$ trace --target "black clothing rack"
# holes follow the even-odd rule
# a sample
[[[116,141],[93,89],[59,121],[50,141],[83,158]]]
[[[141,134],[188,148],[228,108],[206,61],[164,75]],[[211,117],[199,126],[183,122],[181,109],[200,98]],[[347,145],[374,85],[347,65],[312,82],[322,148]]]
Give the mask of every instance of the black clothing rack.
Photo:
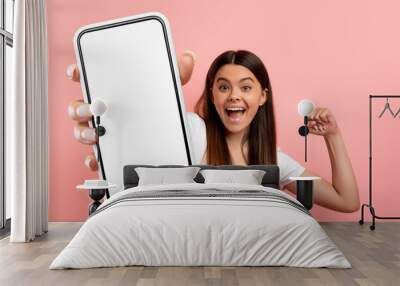
[[[372,225],[370,225],[370,230],[375,230],[375,219],[384,219],[389,220],[400,219],[400,217],[388,217],[380,216],[376,215],[375,208],[373,207],[372,196],[372,105],[373,99],[379,99],[386,98],[384,99],[393,98],[400,98],[400,95],[370,95],[369,98],[369,203],[367,204],[363,204],[361,210],[361,218],[359,222],[361,226],[364,222],[364,209],[365,207],[369,208],[370,212],[372,216]]]

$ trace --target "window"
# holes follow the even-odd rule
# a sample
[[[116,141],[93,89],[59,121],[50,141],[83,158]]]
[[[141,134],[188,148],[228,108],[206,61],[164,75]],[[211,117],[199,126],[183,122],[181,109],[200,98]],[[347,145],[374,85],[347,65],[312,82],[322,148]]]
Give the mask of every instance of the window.
[[[13,37],[14,7],[14,0],[0,0],[0,236],[9,231],[11,213],[10,208],[10,194],[8,188],[5,187],[5,128],[5,105],[6,103],[5,98],[11,91],[11,77],[12,59]]]

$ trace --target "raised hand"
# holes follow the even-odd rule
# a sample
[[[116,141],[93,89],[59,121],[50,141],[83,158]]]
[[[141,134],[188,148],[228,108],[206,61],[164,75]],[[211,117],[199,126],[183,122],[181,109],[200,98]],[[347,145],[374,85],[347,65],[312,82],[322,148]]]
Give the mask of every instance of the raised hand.
[[[77,99],[72,101],[71,101],[68,107],[68,113],[71,119],[73,119],[76,123],[74,127],[74,137],[80,142],[84,144],[92,145],[96,143],[96,134],[94,128],[89,127],[89,122],[92,118],[92,114],[90,111],[90,105],[84,102],[83,99]],[[194,68],[195,60],[195,54],[190,51],[185,51],[178,59],[178,65],[182,86],[188,83],[191,77]],[[80,82],[80,76],[79,71],[75,63],[68,66],[66,73],[68,78],[74,82]],[[88,168],[94,171],[98,170],[97,161],[93,152],[85,157],[84,163]]]
[[[339,130],[337,123],[332,113],[329,109],[320,107],[316,107],[313,111],[308,117],[308,124],[309,132],[312,134],[323,136],[330,135],[337,133]]]

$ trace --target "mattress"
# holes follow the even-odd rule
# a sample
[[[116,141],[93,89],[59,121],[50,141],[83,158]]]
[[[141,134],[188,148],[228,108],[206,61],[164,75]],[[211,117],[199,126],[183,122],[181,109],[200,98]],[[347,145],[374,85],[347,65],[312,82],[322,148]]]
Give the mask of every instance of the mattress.
[[[317,222],[301,204],[289,195],[277,189],[257,185],[188,183],[182,184],[139,186],[121,191],[105,201],[88,219],[70,242],[52,262],[50,269],[111,267],[137,265],[152,266],[276,266],[311,267],[350,268],[350,263]]]

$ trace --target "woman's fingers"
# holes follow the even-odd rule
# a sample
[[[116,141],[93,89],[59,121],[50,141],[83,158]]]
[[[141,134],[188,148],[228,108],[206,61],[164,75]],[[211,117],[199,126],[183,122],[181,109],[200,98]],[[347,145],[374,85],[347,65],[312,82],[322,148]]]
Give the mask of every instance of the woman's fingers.
[[[318,124],[314,121],[308,121],[307,127],[309,128],[313,128]]]
[[[93,171],[97,171],[98,169],[98,164],[95,156],[94,153],[90,153],[92,154],[87,155],[84,162],[85,166],[89,168],[89,169]]]
[[[68,113],[71,119],[78,121],[74,128],[74,136],[78,141],[82,143],[91,145],[95,144],[97,140],[96,135],[95,129],[89,127],[88,122],[92,118],[92,114],[90,110],[90,105],[86,103],[82,100],[72,100],[68,106]],[[73,81],[78,82],[80,81],[80,76],[78,68],[75,64],[72,64],[67,67],[66,73],[68,78]],[[85,157],[84,163],[90,170],[94,171],[98,171],[98,166],[97,161],[93,153]]]
[[[68,113],[71,118],[79,122],[87,122],[91,120],[92,116],[92,114],[90,110],[90,104],[86,103],[81,100],[77,99],[79,100],[72,100],[68,106]]]
[[[182,85],[184,85],[190,80],[194,67],[196,57],[194,53],[191,51],[186,50],[178,59],[178,64],[180,76],[180,78]]]
[[[326,108],[322,108],[318,107],[314,109],[308,117],[309,121],[326,122],[328,122],[327,116],[329,112],[330,111]]]
[[[311,133],[318,134],[323,133],[326,129],[324,125],[316,124],[312,126],[309,126],[309,129]]]
[[[90,128],[87,122],[80,122],[75,125],[74,130],[74,137],[80,142],[86,144],[92,145],[96,143],[96,141],[97,143],[96,132],[94,128]]]
[[[316,121],[317,119],[318,114],[320,109],[321,108],[317,107],[308,115],[308,119],[311,121]]]
[[[323,132],[325,131],[325,127],[321,117],[321,110],[319,109],[315,109],[313,113],[309,115],[309,120],[307,125],[311,133],[318,134],[318,135]]]
[[[66,74],[67,76],[70,80],[78,82],[80,81],[80,77],[79,70],[76,65],[77,64],[71,64],[67,67]]]
[[[326,123],[330,122],[329,121],[327,117],[328,113],[329,115],[329,110],[326,108],[324,108],[320,110],[319,115],[319,119],[324,122]]]

